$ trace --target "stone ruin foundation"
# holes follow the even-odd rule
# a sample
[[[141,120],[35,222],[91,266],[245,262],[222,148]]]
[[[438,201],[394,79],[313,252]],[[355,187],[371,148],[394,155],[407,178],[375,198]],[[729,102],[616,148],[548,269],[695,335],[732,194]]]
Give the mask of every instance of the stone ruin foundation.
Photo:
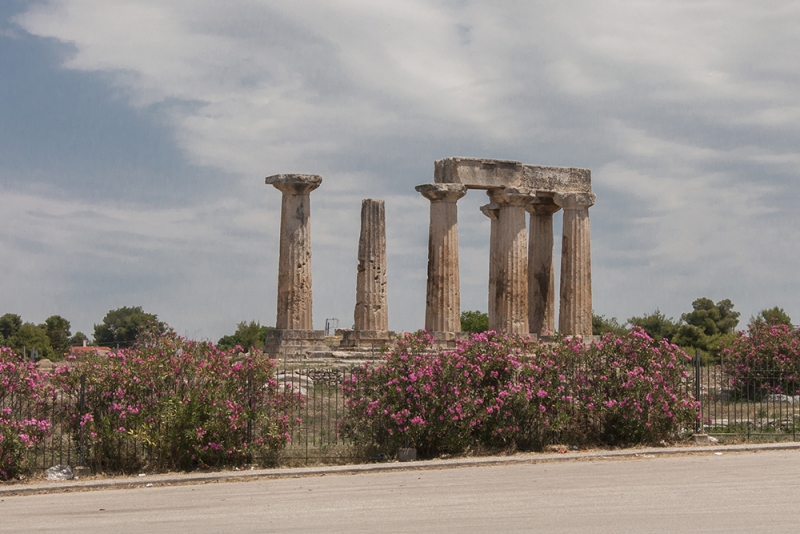
[[[435,161],[434,182],[416,186],[416,190],[430,202],[425,327],[439,347],[453,347],[457,340],[466,338],[460,327],[460,294],[457,202],[471,189],[485,190],[490,201],[480,209],[491,220],[488,291],[489,329],[511,333],[550,336],[556,329],[555,312],[553,215],[563,209],[563,219],[558,327],[561,335],[587,337],[592,335],[592,306],[589,208],[596,202],[591,189],[591,172],[587,169],[528,165],[516,161],[455,157]],[[388,324],[385,216],[384,201],[365,198],[362,205],[353,329],[336,330],[341,339],[338,347],[325,346],[324,331],[312,329],[310,214],[310,193],[321,185],[322,179],[317,175],[285,174],[267,177],[265,182],[281,191],[282,195],[276,330],[268,331],[264,350],[269,354],[308,358],[367,358],[366,353],[390,344],[395,337]]]

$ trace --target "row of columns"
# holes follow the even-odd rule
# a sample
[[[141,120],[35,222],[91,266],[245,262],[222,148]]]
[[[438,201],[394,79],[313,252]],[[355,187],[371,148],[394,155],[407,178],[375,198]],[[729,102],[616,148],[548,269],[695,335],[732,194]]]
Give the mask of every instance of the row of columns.
[[[596,197],[590,193],[558,193],[540,198],[534,190],[510,187],[488,189],[490,203],[480,208],[491,220],[489,296],[489,329],[521,334],[530,333],[542,334],[555,331],[554,302],[553,214],[563,208],[563,217],[559,329],[563,335],[590,335],[592,307],[589,209]],[[310,193],[322,184],[319,175],[272,175],[265,180],[282,192],[277,328],[268,335],[266,350],[287,344],[305,348],[323,343],[323,332],[313,330],[312,319],[310,212]],[[430,217],[425,327],[430,333],[460,333],[460,289],[457,217],[457,201],[466,194],[467,187],[460,184],[424,184],[415,189],[430,201]],[[354,333],[349,343],[356,347],[362,342],[388,339],[388,317],[386,305],[385,209],[382,201],[367,199],[362,202],[362,229],[360,241]],[[526,213],[530,213],[530,236],[527,231]]]
[[[559,329],[563,335],[592,335],[592,326],[590,230],[588,208],[594,204],[595,196],[590,193],[556,193],[551,197],[538,198],[535,190],[508,187],[487,190],[490,202],[480,210],[491,219],[488,314],[490,329],[522,334],[531,333],[542,334],[555,331],[553,233],[552,216],[560,209],[564,209],[561,273]],[[424,184],[415,189],[431,202],[430,211],[428,273],[425,328],[430,332],[460,332],[460,301],[457,214],[456,202],[466,194],[466,186],[459,184]],[[530,213],[530,239],[527,233],[526,212]]]
[[[310,230],[310,193],[321,185],[322,177],[315,175],[284,174],[267,177],[266,184],[272,185],[282,193],[276,329],[268,331],[265,346],[266,352],[279,353],[291,349],[292,353],[314,350],[325,350],[323,331],[313,330],[312,313],[311,243]],[[338,331],[343,336],[342,346],[348,348],[364,347],[388,342],[394,334],[388,330],[386,271],[385,205],[383,200],[363,199],[362,205],[354,318],[354,328]]]

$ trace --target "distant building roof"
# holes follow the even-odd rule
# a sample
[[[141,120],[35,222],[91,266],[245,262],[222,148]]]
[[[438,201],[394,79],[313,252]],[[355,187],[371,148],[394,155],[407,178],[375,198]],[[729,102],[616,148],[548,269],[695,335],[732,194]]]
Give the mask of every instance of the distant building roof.
[[[87,354],[92,354],[96,352],[100,354],[106,354],[112,351],[111,347],[101,346],[74,346],[70,348],[70,355],[77,356]]]

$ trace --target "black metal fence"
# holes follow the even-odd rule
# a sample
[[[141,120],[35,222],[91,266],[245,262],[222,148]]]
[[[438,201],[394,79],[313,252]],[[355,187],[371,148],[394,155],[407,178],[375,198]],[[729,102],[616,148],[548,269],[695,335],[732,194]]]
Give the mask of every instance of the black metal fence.
[[[778,440],[797,440],[800,428],[800,385],[798,378],[800,372],[788,372],[784,369],[766,367],[752,370],[737,377],[732,376],[721,360],[704,366],[696,366],[694,373],[696,391],[695,395],[699,400],[701,417],[698,423],[698,430],[720,438],[728,438]]]
[[[290,389],[301,394],[304,399],[302,404],[295,405],[294,411],[290,414],[290,440],[280,460],[285,463],[319,461],[329,463],[358,459],[356,451],[340,433],[340,424],[344,420],[347,408],[342,388],[346,380],[352,377],[352,368],[316,368],[291,366],[288,370],[285,366],[277,375],[278,388],[283,389]]]
[[[736,383],[727,372],[721,361],[702,366],[697,355],[687,367],[690,376],[685,383],[685,391],[700,401],[700,417],[694,430],[723,438],[775,440],[797,440],[800,423],[800,385],[796,382],[800,372],[789,377],[774,370],[767,369],[760,371],[762,380]],[[290,414],[289,442],[278,461],[284,464],[319,462],[332,463],[359,460],[356,450],[341,434],[340,426],[348,411],[341,385],[352,376],[352,370],[347,368],[302,367],[296,363],[280,368],[276,376],[279,389],[299,392],[305,401],[294,405]],[[84,414],[83,388],[70,394],[62,392],[38,403],[24,397],[11,395],[0,400],[0,408],[9,408],[16,419],[46,419],[52,426],[46,439],[35,446],[28,456],[31,465],[39,470],[55,465],[84,465],[84,437],[74,418],[64,414]],[[258,431],[250,426],[249,433]],[[119,447],[130,447],[129,442]]]

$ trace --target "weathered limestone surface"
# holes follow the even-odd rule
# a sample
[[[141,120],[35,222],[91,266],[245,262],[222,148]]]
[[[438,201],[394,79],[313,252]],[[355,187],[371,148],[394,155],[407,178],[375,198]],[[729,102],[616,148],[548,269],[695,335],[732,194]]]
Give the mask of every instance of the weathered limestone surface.
[[[591,172],[587,169],[562,167],[527,165],[516,161],[478,158],[453,157],[435,161],[434,183],[445,183],[462,184],[471,189],[487,189],[508,187],[532,189],[539,193],[591,192]]]
[[[345,329],[339,330],[343,336],[341,347],[352,347],[378,345],[389,341],[387,294],[386,259],[385,210],[384,200],[364,199],[362,203],[361,220],[361,231],[359,243],[357,282],[356,287],[356,301],[354,315],[354,329],[350,330]]]
[[[553,216],[561,208],[553,203],[537,203],[528,205],[527,209],[530,213],[530,222],[528,256],[529,328],[531,333],[539,335],[552,335],[555,331],[555,309]]]
[[[269,333],[264,349],[270,352],[280,352],[281,348],[290,347],[294,350],[302,346],[324,344],[324,332],[313,330],[312,311],[311,243],[310,230],[310,193],[321,185],[322,178],[316,175],[290,174],[282,174],[266,177],[266,184],[272,185],[282,192],[279,263],[276,330]]]
[[[361,222],[361,231],[359,243],[358,267],[355,310],[354,315],[354,330],[388,331],[386,260],[385,209],[384,200],[364,199],[362,203]]]
[[[435,161],[434,183],[442,183],[463,184],[469,188],[480,189],[486,189],[504,187],[514,187],[520,185],[522,166],[520,162],[507,160],[457,157],[453,157]]]
[[[595,195],[590,193],[556,194],[554,198],[556,204],[563,208],[564,212],[563,218],[559,326],[560,333],[564,335],[576,335],[587,336],[592,334],[592,309],[590,227],[588,208],[595,203]]]
[[[460,332],[460,288],[458,246],[457,210],[456,202],[466,194],[466,187],[459,184],[425,184],[416,187],[417,191],[431,201],[430,214],[427,287],[425,329],[430,332]]]
[[[316,189],[321,184],[322,178],[316,175],[283,174],[267,177],[265,182],[274,186],[282,192],[278,296],[276,329],[312,330],[312,295],[310,217],[310,192]]]
[[[495,309],[494,322],[490,316],[489,328],[494,330],[520,334],[529,334],[528,311],[528,273],[526,208],[535,198],[534,191],[527,189],[513,188],[489,189],[488,194],[493,203],[499,205],[494,246],[490,253],[492,260],[497,262],[493,269],[495,276],[495,303],[489,307]]]
[[[285,354],[289,358],[305,357],[308,351],[322,351],[327,349],[325,342],[324,330],[300,330],[296,329],[284,330],[275,329],[266,331],[265,344],[264,349],[266,353],[278,356]]]
[[[498,246],[498,220],[500,208],[499,204],[493,202],[480,207],[481,212],[490,219],[489,272],[488,295],[488,320],[490,329],[499,322],[498,317],[497,305],[498,299],[498,287],[497,285],[500,259],[494,252]]]
[[[591,193],[591,173],[589,169],[562,167],[523,165],[522,169],[521,186],[533,189],[540,193],[550,192],[554,193],[561,192]]]

